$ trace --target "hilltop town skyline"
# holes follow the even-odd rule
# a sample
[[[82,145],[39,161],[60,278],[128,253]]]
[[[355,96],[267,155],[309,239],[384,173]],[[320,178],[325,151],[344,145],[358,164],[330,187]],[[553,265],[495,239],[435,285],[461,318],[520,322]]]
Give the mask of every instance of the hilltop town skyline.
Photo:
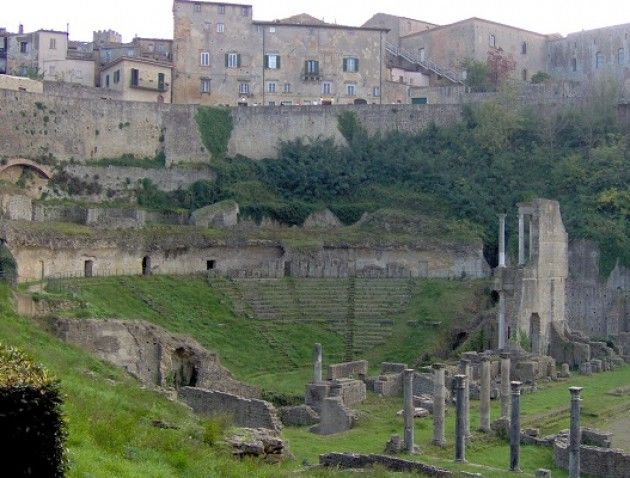
[[[557,33],[563,34],[630,22],[630,6],[622,3],[605,0],[596,4],[584,1],[571,2],[570,6],[563,2],[545,2],[537,0],[530,1],[526,12],[510,3],[482,0],[475,2],[457,2],[448,9],[437,3],[424,4],[399,0],[385,2],[373,0],[362,2],[359,6],[350,2],[336,2],[325,0],[315,3],[297,0],[287,4],[265,0],[254,0],[246,3],[252,5],[255,20],[273,20],[305,12],[327,22],[357,26],[361,25],[377,12],[381,12],[414,18],[437,24],[446,24],[475,16],[546,34]],[[75,40],[90,40],[94,30],[111,28],[121,33],[126,42],[137,36],[161,38],[172,38],[172,0],[136,0],[132,3],[115,0],[108,4],[109,9],[88,9],[75,0],[61,0],[52,5],[40,0],[27,0],[16,4],[9,4],[3,7],[2,24],[9,31],[16,31],[19,24],[23,24],[26,30],[49,29],[64,31],[69,27],[70,37]],[[143,17],[150,13],[150,23]]]

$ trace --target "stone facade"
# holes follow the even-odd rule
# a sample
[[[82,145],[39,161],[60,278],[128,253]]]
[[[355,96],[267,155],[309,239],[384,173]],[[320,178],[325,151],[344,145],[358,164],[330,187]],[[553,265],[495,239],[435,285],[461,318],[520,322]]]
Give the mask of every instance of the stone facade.
[[[412,34],[428,30],[437,27],[438,25],[421,20],[381,13],[378,13],[374,15],[362,25],[363,27],[380,28],[388,30],[385,36],[386,41],[392,44],[399,46],[400,38]]]
[[[584,439],[579,449],[580,457],[580,471],[589,476],[604,478],[627,478],[630,474],[630,454],[620,449],[603,448],[584,444]],[[567,435],[562,435],[557,437],[554,443],[554,461],[557,466],[565,470],[569,469],[569,441]]]
[[[32,213],[32,199],[26,195],[6,193],[0,193],[0,217],[11,220],[23,220],[30,221]]]
[[[329,365],[327,377],[328,380],[334,380],[346,378],[356,378],[363,379],[367,376],[368,368],[368,362],[365,360],[355,361]]]
[[[164,387],[179,387],[198,386],[233,393],[247,397],[259,397],[259,390],[236,380],[227,369],[223,368],[216,353],[209,352],[192,339],[168,332],[159,327],[144,321],[129,321],[102,319],[76,319],[54,318],[48,322],[51,332],[66,342],[80,346],[99,357],[121,367],[146,384]]]
[[[324,435],[329,435],[349,430],[356,424],[356,415],[349,409],[345,406],[340,396],[326,398],[322,401],[320,411],[320,423],[310,429],[314,433]]]
[[[210,416],[228,416],[236,426],[252,428],[264,428],[278,431],[282,430],[282,425],[272,404],[263,400],[246,398],[236,395],[219,391],[193,387],[183,387],[178,390],[178,399],[186,403],[197,413]]]
[[[349,27],[327,24],[307,16],[272,22],[252,21],[252,7],[248,5],[176,0],[174,4],[174,62],[176,70],[174,94],[174,102],[216,105],[256,104],[260,105],[319,104],[323,102],[350,104],[358,99],[372,103],[379,103],[384,61],[383,29]]]

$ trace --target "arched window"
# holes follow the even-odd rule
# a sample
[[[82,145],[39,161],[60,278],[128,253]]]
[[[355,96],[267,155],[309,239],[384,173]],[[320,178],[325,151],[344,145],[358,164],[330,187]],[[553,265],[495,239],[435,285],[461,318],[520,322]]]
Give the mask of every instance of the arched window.
[[[604,64],[604,56],[602,52],[598,51],[596,54],[595,59],[595,65],[596,69],[600,69]]]
[[[523,43],[522,41],[521,52],[523,55],[527,54],[527,42],[524,41]]]
[[[528,77],[528,73],[527,69],[523,69],[522,72],[522,79],[523,81],[527,81]]]

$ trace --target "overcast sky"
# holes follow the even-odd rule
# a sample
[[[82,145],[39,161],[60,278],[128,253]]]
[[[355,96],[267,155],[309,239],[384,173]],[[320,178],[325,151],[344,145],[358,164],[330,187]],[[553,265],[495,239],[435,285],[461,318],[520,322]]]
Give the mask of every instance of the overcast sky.
[[[271,20],[305,12],[329,22],[359,26],[375,13],[381,12],[421,19],[432,23],[445,24],[475,16],[543,33],[566,33],[630,22],[630,0],[460,0],[443,1],[429,0],[293,0],[278,1],[266,0],[254,0],[248,3],[253,4],[255,20]],[[18,24],[23,23],[26,32],[42,28],[66,31],[66,24],[70,25],[70,39],[91,41],[93,30],[112,28],[122,34],[124,41],[129,41],[135,36],[172,38],[172,0],[0,0],[0,27],[4,26],[10,31],[17,31]]]

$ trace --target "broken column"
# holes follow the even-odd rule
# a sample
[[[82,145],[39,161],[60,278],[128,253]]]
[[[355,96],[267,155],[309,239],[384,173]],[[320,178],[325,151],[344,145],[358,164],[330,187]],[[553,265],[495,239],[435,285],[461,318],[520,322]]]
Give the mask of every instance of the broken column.
[[[502,289],[498,291],[499,297],[497,319],[498,324],[497,331],[498,338],[497,347],[500,351],[501,350],[505,349],[507,344],[507,338],[506,315],[506,306],[505,293]]]
[[[524,218],[524,214],[519,210],[518,217],[518,265],[520,266],[525,264],[525,235]]]
[[[455,438],[455,463],[465,463],[465,441],[466,437],[465,420],[465,406],[464,402],[465,386],[466,376],[461,374],[454,377],[455,382],[456,402],[456,415]]]
[[[404,405],[403,409],[404,421],[404,448],[409,453],[414,453],[414,415],[415,409],[413,401],[413,383],[414,369],[405,369],[403,372],[403,389]]]
[[[439,446],[445,446],[444,431],[445,407],[445,397],[446,393],[445,384],[445,375],[444,366],[441,364],[433,364],[434,373],[433,384],[434,384],[433,403],[433,423],[434,427],[432,443]]]
[[[322,381],[322,346],[320,343],[316,343],[314,347],[314,366],[313,373],[314,371],[313,380],[314,383],[318,383]]]
[[[502,213],[498,215],[499,219],[499,227],[498,250],[498,259],[499,257],[498,267],[506,267],[505,242],[505,226],[506,214]]]
[[[460,361],[460,373],[466,377],[465,381],[464,402],[464,422],[466,437],[471,437],[470,428],[470,384],[472,377],[471,369],[470,364],[470,360],[466,358],[462,358]]]
[[[504,352],[500,354],[501,361],[500,366],[500,401],[501,417],[509,418],[510,410],[510,352]]]
[[[580,393],[583,387],[570,387],[569,389],[571,396],[570,426],[569,443],[569,478],[579,478],[580,474],[580,450],[581,438],[580,415],[580,401],[581,403]]]
[[[512,401],[510,429],[510,471],[519,471],[520,445],[520,392],[521,382],[513,381],[511,384],[511,395]]]
[[[490,358],[484,355],[481,359],[480,376],[480,423],[479,430],[483,432],[490,432],[490,383],[491,379],[490,366]]]

